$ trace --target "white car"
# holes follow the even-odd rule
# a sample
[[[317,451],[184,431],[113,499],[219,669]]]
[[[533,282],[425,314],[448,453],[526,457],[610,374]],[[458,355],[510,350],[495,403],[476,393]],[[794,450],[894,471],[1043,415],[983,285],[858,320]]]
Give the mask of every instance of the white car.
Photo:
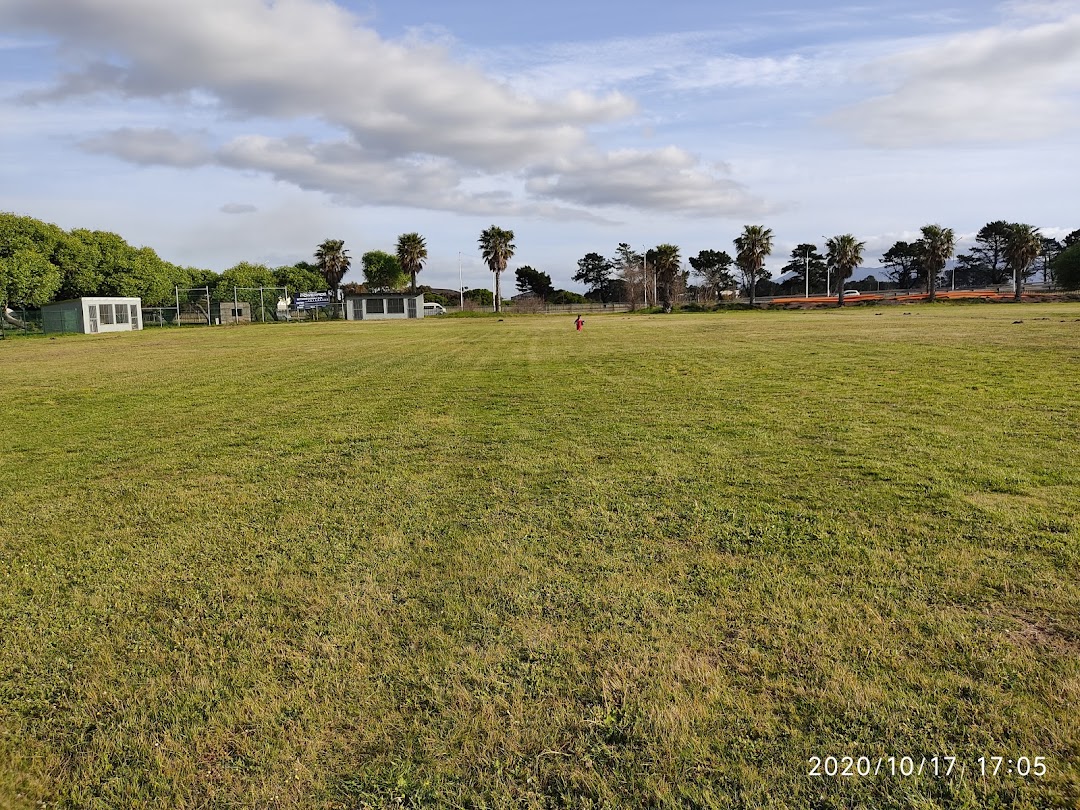
[[[845,297],[852,296],[858,296],[862,293],[858,290],[851,289],[847,289],[843,291]]]
[[[436,302],[425,302],[423,306],[425,317],[437,315],[444,315],[446,312],[445,308],[440,304]]]

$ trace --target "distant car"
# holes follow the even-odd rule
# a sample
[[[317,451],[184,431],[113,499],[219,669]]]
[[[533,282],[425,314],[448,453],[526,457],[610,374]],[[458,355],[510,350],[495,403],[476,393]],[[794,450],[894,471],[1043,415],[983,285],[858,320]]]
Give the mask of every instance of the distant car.
[[[436,302],[427,302],[423,304],[424,312],[425,317],[436,315],[444,315],[446,312],[444,306]]]
[[[858,290],[852,289],[847,289],[843,291],[845,296],[845,297],[850,296],[858,296],[862,293]]]

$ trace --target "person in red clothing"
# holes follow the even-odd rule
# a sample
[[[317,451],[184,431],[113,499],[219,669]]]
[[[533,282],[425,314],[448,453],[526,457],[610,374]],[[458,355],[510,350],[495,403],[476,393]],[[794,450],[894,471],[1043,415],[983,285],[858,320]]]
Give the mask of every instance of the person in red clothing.
[[[577,331],[581,332],[584,322],[583,318],[579,315],[576,320],[575,323]]]

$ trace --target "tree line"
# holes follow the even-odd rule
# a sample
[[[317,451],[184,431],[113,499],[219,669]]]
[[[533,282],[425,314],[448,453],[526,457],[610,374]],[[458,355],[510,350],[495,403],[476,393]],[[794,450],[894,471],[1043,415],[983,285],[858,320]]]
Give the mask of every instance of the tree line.
[[[291,291],[372,292],[418,288],[417,277],[429,256],[425,238],[416,232],[399,235],[394,253],[371,249],[361,256],[364,283],[341,285],[352,261],[342,239],[326,239],[314,250],[313,261],[278,267],[242,262],[222,272],[175,265],[160,258],[151,248],[131,246],[116,233],[83,229],[66,230],[31,217],[0,212],[0,305],[36,307],[53,300],[105,295],[140,297],[146,307],[169,306],[177,288],[207,288],[219,300],[232,300],[235,288],[244,288],[243,300],[252,300],[252,289],[281,286]],[[733,241],[734,256],[723,250],[702,250],[687,260],[697,284],[690,284],[691,270],[684,267],[679,247],[668,242],[640,252],[621,242],[611,259],[592,251],[578,261],[573,280],[586,286],[586,296],[554,288],[550,275],[525,264],[515,271],[517,291],[554,303],[577,303],[586,300],[651,304],[669,311],[679,296],[687,292],[704,301],[716,301],[738,289],[753,302],[759,294],[793,294],[835,283],[838,302],[843,303],[845,282],[862,263],[865,244],[849,233],[827,238],[823,255],[813,243],[798,244],[782,272],[791,276],[782,283],[774,282],[763,264],[773,250],[773,231],[763,225],[747,225]],[[973,247],[955,260],[949,273],[945,272],[957,244],[953,230],[936,225],[923,226],[919,240],[897,242],[879,259],[890,282],[901,288],[925,287],[932,299],[941,285],[965,286],[1012,283],[1018,299],[1024,282],[1039,274],[1065,288],[1080,288],[1080,228],[1059,241],[1043,236],[1031,225],[994,221],[979,230]],[[502,309],[501,277],[516,250],[513,231],[493,225],[479,234],[480,253],[495,277],[495,291],[469,290],[470,298]]]
[[[865,244],[849,233],[826,239],[824,255],[814,243],[797,244],[780,273],[788,278],[778,283],[764,267],[764,260],[773,250],[773,232],[762,225],[747,225],[733,241],[735,255],[709,248],[688,259],[689,269],[683,266],[678,245],[663,244],[639,253],[625,243],[619,244],[612,259],[591,251],[579,261],[574,280],[586,285],[591,300],[653,304],[669,311],[674,300],[684,294],[705,302],[719,302],[725,294],[741,293],[753,303],[758,295],[794,295],[832,290],[842,305],[846,282],[862,263]],[[879,259],[889,283],[900,289],[926,289],[932,300],[941,286],[967,287],[1012,284],[1017,300],[1024,284],[1037,275],[1066,289],[1080,288],[1080,228],[1060,241],[1041,235],[1038,229],[1026,224],[995,221],[980,228],[973,247],[953,261],[957,242],[954,230],[936,225],[923,226],[917,241],[898,241]],[[543,298],[551,279],[530,269],[518,288]],[[699,284],[690,284],[691,275]]]
[[[318,264],[305,262],[273,268],[260,264],[242,262],[220,273],[201,268],[180,266],[161,259],[152,248],[132,246],[116,233],[83,229],[64,230],[59,227],[28,216],[0,212],[0,305],[36,308],[51,301],[93,296],[140,297],[146,307],[170,306],[175,300],[176,289],[209,288],[210,294],[219,300],[233,300],[234,288],[285,287],[293,291],[326,290],[329,286]],[[252,295],[246,291],[240,297],[247,301]]]

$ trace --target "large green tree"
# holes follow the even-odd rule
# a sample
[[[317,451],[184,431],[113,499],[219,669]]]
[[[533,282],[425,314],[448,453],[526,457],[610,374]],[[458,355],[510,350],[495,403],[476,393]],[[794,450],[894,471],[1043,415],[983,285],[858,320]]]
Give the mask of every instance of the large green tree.
[[[61,270],[63,278],[61,287],[57,294],[58,300],[67,300],[97,295],[101,292],[105,273],[109,270],[103,265],[92,231],[77,229],[70,232],[62,244],[57,245],[54,261]]]
[[[539,271],[529,265],[525,265],[515,269],[516,287],[519,293],[532,295],[542,300],[546,301],[554,291],[552,280],[549,274]]]
[[[681,269],[681,259],[679,246],[668,243],[663,243],[648,251],[648,260],[656,275],[657,285],[662,307],[664,312],[671,312],[673,308],[673,295],[675,283],[679,276]]]
[[[1053,279],[1052,270],[1052,266],[1055,259],[1064,249],[1063,244],[1057,240],[1052,238],[1043,236],[1041,239],[1041,245],[1038,263],[1038,268],[1042,272],[1043,283],[1052,283]]]
[[[333,291],[335,301],[338,297],[338,293],[342,280],[351,266],[351,260],[343,240],[327,239],[318,246],[314,254],[316,265],[323,276],[329,288]]]
[[[428,256],[428,252],[424,238],[417,231],[400,235],[397,242],[396,255],[402,270],[411,277],[411,292],[415,294],[417,290],[416,285],[416,275],[422,268]]]
[[[1009,269],[1005,254],[1006,246],[1009,236],[1010,224],[1002,220],[986,223],[976,234],[974,246],[958,259],[956,271],[964,283],[972,285],[996,285],[1003,284],[1009,279]]]
[[[1038,229],[1030,225],[1021,223],[1014,223],[1009,225],[1009,229],[1005,247],[1005,256],[1007,265],[1012,272],[1014,288],[1014,301],[1020,302],[1025,277],[1032,267],[1042,248],[1042,238]]]
[[[598,297],[602,303],[607,303],[607,294],[614,271],[614,263],[605,257],[595,252],[590,252],[577,262],[578,269],[571,279],[587,286],[587,295],[591,293]]]
[[[756,295],[757,281],[764,271],[764,260],[772,251],[773,234],[772,230],[761,225],[745,225],[741,235],[735,238],[734,243],[737,250],[737,262],[739,266],[748,277],[750,303],[754,306]]]
[[[484,288],[476,288],[465,290],[463,294],[464,299],[472,302],[480,306],[492,306],[494,299],[493,292]]]
[[[60,287],[62,277],[59,269],[46,258],[32,249],[20,248],[9,255],[0,257],[0,311],[9,306],[17,306],[39,307],[49,302]]]
[[[843,234],[828,239],[826,243],[828,267],[832,270],[836,279],[838,300],[840,306],[844,306],[844,283],[853,273],[862,261],[862,253],[866,243],[858,241],[853,234]]]
[[[56,226],[29,217],[0,213],[0,258],[10,257],[17,251],[30,251],[59,270],[61,278],[60,286],[51,294],[63,299],[100,295],[140,296],[146,306],[159,306],[173,300],[173,286],[185,283],[188,275],[185,270],[163,260],[150,247],[135,248],[115,233],[77,229],[68,233]]]
[[[513,242],[515,232],[492,225],[481,233],[478,241],[480,246],[483,259],[494,274],[495,278],[494,303],[496,312],[502,312],[501,287],[501,275],[505,270],[510,259],[514,254],[516,247]]]
[[[879,260],[885,267],[887,277],[901,289],[910,289],[922,286],[925,273],[924,258],[922,254],[923,245],[919,242],[897,241],[885,252]]]
[[[924,260],[924,264],[929,282],[929,301],[936,301],[937,280],[955,249],[956,238],[952,229],[933,224],[925,226],[921,229],[922,237],[920,241]]]
[[[323,291],[329,289],[326,281],[319,271],[316,265],[302,261],[295,264],[278,267],[273,270],[275,285],[286,288],[290,295],[297,293]]]
[[[396,256],[380,250],[374,250],[364,253],[361,259],[365,281],[365,285],[369,291],[391,291],[403,289],[408,282],[408,277],[404,272]]]
[[[793,274],[783,285],[785,289],[795,293],[810,291],[814,291],[820,286],[824,291],[826,284],[827,263],[825,257],[819,253],[816,245],[809,243],[801,243],[792,250],[788,262],[782,269],[782,274]],[[809,275],[809,285],[807,285],[807,275]]]
[[[246,262],[241,262],[223,271],[213,289],[214,298],[219,301],[228,302],[235,300],[244,301],[250,304],[254,318],[266,319],[267,313],[272,319],[276,311],[276,297],[272,292],[268,300],[267,294],[258,288],[278,286],[273,271],[265,265]]]
[[[1059,254],[1053,261],[1052,268],[1055,284],[1064,289],[1071,290],[1080,289],[1080,239]]]
[[[731,270],[734,260],[727,252],[706,249],[700,250],[698,254],[688,260],[695,273],[702,281],[701,287],[707,300],[712,301],[718,301],[723,291],[731,289],[735,284],[735,280]]]
[[[637,307],[639,290],[641,294],[640,300],[644,303],[646,299],[645,288],[643,254],[637,252],[627,243],[620,243],[617,248],[615,256],[612,263],[617,276],[624,284],[629,296],[631,308]]]
[[[62,273],[52,260],[56,247],[66,238],[63,230],[56,226],[28,217],[0,212],[0,311],[8,321],[5,309],[8,305],[37,307],[51,300],[62,284]]]

